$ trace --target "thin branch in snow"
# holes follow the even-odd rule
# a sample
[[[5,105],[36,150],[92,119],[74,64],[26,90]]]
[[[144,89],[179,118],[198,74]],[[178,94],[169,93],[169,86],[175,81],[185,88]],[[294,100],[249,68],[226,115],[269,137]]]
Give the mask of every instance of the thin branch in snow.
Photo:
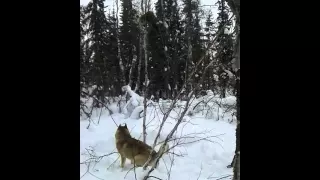
[[[163,179],[153,176],[149,176],[147,177],[154,178],[160,180],[161,180]]]
[[[202,164],[201,162],[201,166],[200,169],[201,167],[200,172],[198,176],[197,180],[199,180],[200,177],[203,169]]]
[[[218,178],[214,180],[221,180],[232,176],[234,175],[226,175],[224,176],[217,178],[219,177],[212,177],[210,176],[206,179],[211,179]]]

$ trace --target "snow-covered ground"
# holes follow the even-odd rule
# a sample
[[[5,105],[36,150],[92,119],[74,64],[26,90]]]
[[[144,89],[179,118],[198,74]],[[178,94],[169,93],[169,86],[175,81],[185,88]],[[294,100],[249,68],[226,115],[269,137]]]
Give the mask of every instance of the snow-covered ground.
[[[185,116],[184,121],[179,127],[177,132],[173,138],[181,138],[178,146],[170,151],[180,156],[175,156],[170,153],[164,156],[160,162],[158,168],[152,172],[152,175],[164,180],[169,179],[174,180],[182,179],[187,180],[200,180],[217,179],[226,176],[232,175],[232,169],[225,168],[232,160],[235,147],[235,123],[229,123],[230,119],[234,118],[230,113],[224,113],[218,106],[213,104],[210,111],[213,115],[208,118],[207,113],[202,113],[200,106],[196,107],[192,116]],[[126,116],[122,114],[116,113],[111,116],[105,111],[99,118],[99,113],[95,113],[90,126],[87,130],[88,120],[80,120],[80,176],[82,180],[95,180],[99,179],[108,180],[117,180],[121,179],[134,180],[141,180],[148,170],[144,171],[140,168],[136,168],[135,172],[129,169],[133,167],[127,159],[124,170],[120,168],[120,160],[117,153],[112,154],[101,158],[96,158],[116,151],[114,134],[117,128],[116,124],[126,123],[130,131],[132,136],[138,139],[142,139],[141,135],[142,131],[142,118],[138,119],[125,118]],[[163,116],[158,106],[150,106],[147,112],[147,144],[152,145]],[[179,106],[170,115],[160,136],[161,142],[171,130],[176,121],[175,118],[179,112]],[[226,104],[235,103],[235,97],[229,97],[223,100],[218,101]],[[175,159],[172,168],[170,168],[172,159]],[[178,141],[169,143],[171,147]],[[168,172],[171,169],[170,177],[168,178]],[[93,160],[98,162],[87,163]],[[208,140],[200,140],[205,138]]]

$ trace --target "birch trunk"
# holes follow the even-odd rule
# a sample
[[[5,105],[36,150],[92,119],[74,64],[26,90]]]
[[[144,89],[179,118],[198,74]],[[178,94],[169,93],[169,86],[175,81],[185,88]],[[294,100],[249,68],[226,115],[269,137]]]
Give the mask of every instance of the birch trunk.
[[[117,30],[116,37],[117,41],[118,53],[117,55],[119,60],[120,72],[120,77],[122,77],[121,82],[122,80],[122,86],[125,85],[125,71],[121,55],[121,46],[119,34],[119,23],[118,12],[119,8],[118,4],[118,0],[116,0],[116,24]]]

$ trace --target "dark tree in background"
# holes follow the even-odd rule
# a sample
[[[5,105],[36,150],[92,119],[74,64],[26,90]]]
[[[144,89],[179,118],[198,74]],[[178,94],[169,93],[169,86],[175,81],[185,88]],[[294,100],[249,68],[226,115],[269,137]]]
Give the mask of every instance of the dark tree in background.
[[[113,9],[111,13],[109,13],[107,17],[108,23],[108,27],[107,25],[106,32],[107,42],[105,42],[107,48],[106,49],[108,65],[109,66],[105,69],[107,76],[108,74],[108,83],[110,84],[109,88],[107,92],[111,97],[118,96],[121,91],[121,85],[123,81],[123,77],[122,77],[120,72],[121,72],[119,64],[119,60],[117,54],[118,49],[116,36],[115,35],[117,32],[117,25],[116,14],[115,16],[116,11]]]
[[[226,91],[228,87],[230,80],[231,77],[232,79],[232,63],[231,63],[233,56],[233,39],[231,31],[231,27],[232,23],[231,19],[229,19],[229,9],[225,0],[220,0],[216,3],[218,4],[218,9],[219,11],[217,20],[218,22],[218,31],[220,32],[217,37],[217,43],[215,47],[216,47],[217,55],[219,64],[217,72],[219,79],[218,85],[219,85],[221,97],[224,98],[226,97]]]
[[[84,18],[84,7],[82,6],[80,6],[80,98],[86,98],[86,95],[82,93],[82,91],[86,84],[86,79],[85,75],[86,73],[86,69],[84,49],[84,23],[82,23],[82,22]],[[84,106],[84,101],[81,99],[80,100],[80,112],[82,115]]]
[[[156,13],[159,23],[159,31],[160,35],[158,40],[162,43],[164,47],[163,52],[164,59],[163,60],[162,67],[157,71],[163,73],[163,83],[161,87],[162,88],[159,94],[162,97],[171,98],[177,94],[178,89],[180,89],[181,81],[179,84],[180,70],[180,64],[184,62],[181,58],[182,54],[182,31],[183,33],[182,25],[180,22],[181,18],[179,15],[179,10],[177,0],[158,0],[155,5]]]
[[[213,40],[214,36],[214,30],[216,30],[215,24],[213,21],[213,15],[211,10],[210,9],[207,13],[206,18],[204,29],[205,34],[204,37],[204,45],[205,47]],[[208,89],[215,90],[216,88],[216,83],[215,76],[217,76],[215,71],[214,66],[211,66],[206,73],[205,78],[203,82],[203,87],[201,88],[208,90]],[[204,61],[204,66],[208,64],[212,61],[213,61],[213,56],[211,52],[209,49],[210,52],[208,53],[207,54]],[[216,65],[217,63],[213,64]]]
[[[114,19],[108,20],[105,14],[104,0],[91,0],[85,9],[85,16],[84,22],[88,27],[86,30],[86,37],[87,35],[86,43],[89,47],[90,51],[87,55],[91,63],[91,73],[90,71],[91,78],[92,96],[96,98],[99,102],[106,103],[106,98],[104,97],[115,95],[114,91],[115,92],[120,89],[116,89],[115,85],[117,81],[115,72],[114,68],[116,68],[114,62],[118,61],[114,55],[114,51],[116,47],[114,43]],[[102,105],[95,101],[95,107],[99,107]]]
[[[183,57],[185,61],[184,80],[187,85],[186,88],[186,93],[188,94],[195,84],[199,79],[202,75],[202,70],[198,71],[194,76],[192,82],[187,82],[188,77],[195,68],[195,66],[198,62],[204,51],[204,41],[200,38],[204,35],[201,32],[200,19],[200,15],[201,11],[200,7],[200,2],[197,0],[183,0],[183,8],[182,12],[185,18],[182,21],[184,29],[184,34],[183,53],[184,51]]]
[[[133,61],[134,57],[134,56],[138,56],[134,59],[138,59],[140,56],[139,51],[136,50],[139,49],[139,37],[138,16],[138,12],[133,7],[132,0],[122,0],[121,7],[122,5],[122,10],[121,19],[122,23],[120,27],[120,33],[121,53],[122,59],[125,69],[125,82],[134,88],[136,84],[132,82],[137,82],[137,75],[132,75],[130,78],[130,70],[136,74],[137,70],[137,61]]]

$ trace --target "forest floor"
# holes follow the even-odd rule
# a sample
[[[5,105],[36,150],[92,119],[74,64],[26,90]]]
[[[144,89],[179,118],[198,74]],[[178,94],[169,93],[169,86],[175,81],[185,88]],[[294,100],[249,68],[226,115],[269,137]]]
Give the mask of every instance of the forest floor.
[[[230,124],[230,119],[234,118],[231,112],[226,113],[214,103],[210,108],[211,115],[208,117],[208,109],[206,112],[197,110],[193,115],[185,116],[174,137],[181,138],[180,145],[171,150],[169,154],[163,156],[157,169],[153,171],[151,175],[164,180],[169,179],[176,180],[181,179],[188,180],[229,179],[232,177],[232,168],[228,169],[227,167],[231,162],[234,154],[235,146],[235,121]],[[117,128],[114,122],[118,124],[126,123],[133,137],[142,140],[142,122],[143,118],[138,119],[126,118],[124,114],[115,113],[110,116],[107,112],[96,111],[93,115],[90,126],[87,130],[89,120],[80,120],[80,174],[81,180],[117,180],[121,179],[134,180],[140,180],[147,173],[138,167],[135,171],[131,170],[133,166],[127,159],[124,169],[120,168],[120,159],[115,147],[115,133]],[[163,116],[160,109],[155,106],[147,108],[147,144],[152,145]],[[178,112],[175,110],[170,115],[160,136],[160,141],[163,141],[166,136],[174,126]],[[224,102],[235,103],[235,97],[228,97]],[[169,146],[173,145],[172,141]],[[103,156],[111,153],[111,155]],[[172,153],[180,155],[173,155]]]

